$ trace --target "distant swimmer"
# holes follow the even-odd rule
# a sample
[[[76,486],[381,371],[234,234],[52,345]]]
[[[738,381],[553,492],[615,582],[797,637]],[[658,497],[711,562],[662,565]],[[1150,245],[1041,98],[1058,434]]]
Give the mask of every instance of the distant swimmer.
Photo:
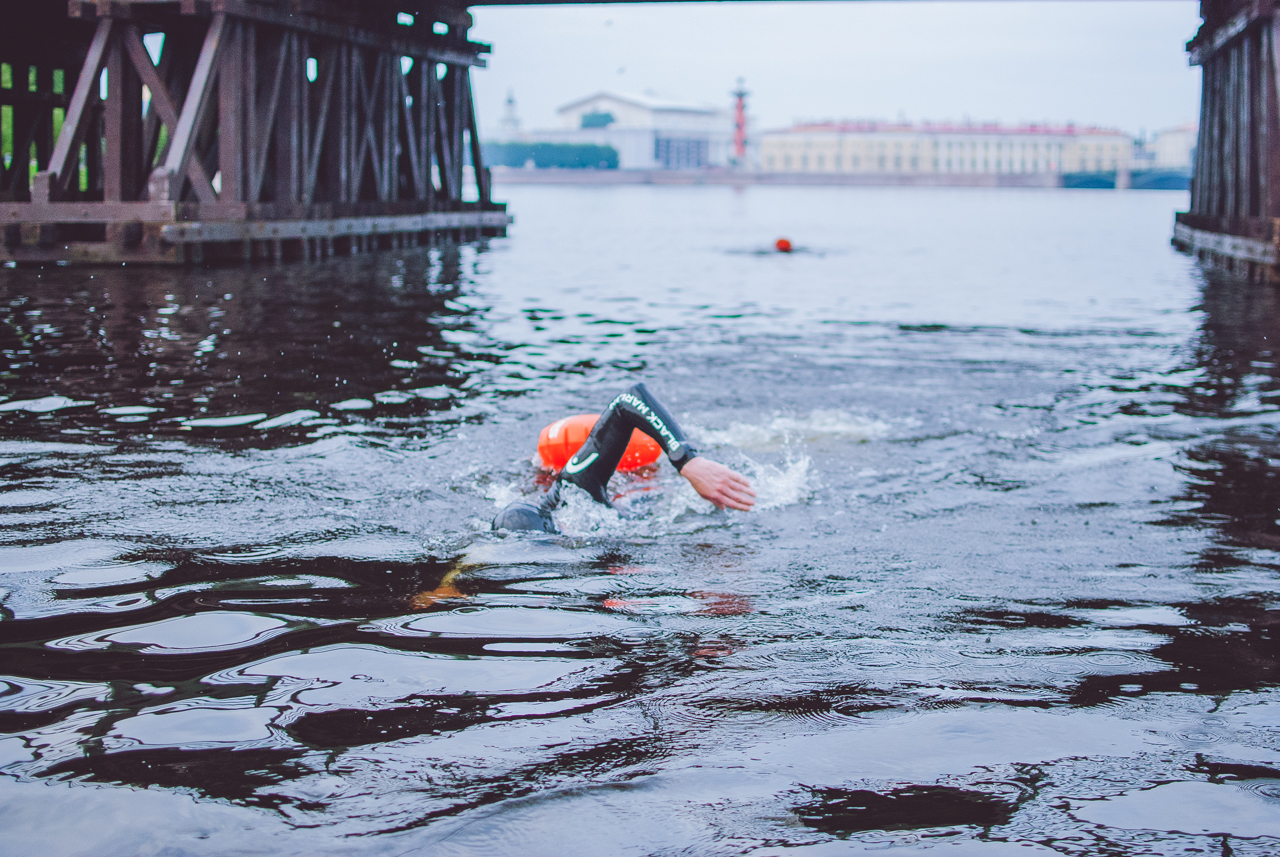
[[[539,503],[516,502],[505,507],[494,520],[493,529],[526,530],[558,533],[550,513],[561,504],[562,486],[568,482],[586,491],[596,502],[611,507],[606,485],[626,453],[634,430],[639,430],[658,444],[681,475],[685,477],[699,495],[718,507],[749,511],[754,505],[755,492],[746,477],[719,463],[698,454],[668,411],[653,396],[641,382],[617,396],[597,421],[581,447],[568,459],[552,487]]]

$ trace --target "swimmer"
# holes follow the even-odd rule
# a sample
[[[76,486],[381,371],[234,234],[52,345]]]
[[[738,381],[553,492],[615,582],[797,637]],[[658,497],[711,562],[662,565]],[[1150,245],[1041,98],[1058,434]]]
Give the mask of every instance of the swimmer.
[[[634,430],[638,429],[658,443],[678,472],[688,480],[697,493],[717,507],[748,511],[754,506],[755,491],[746,477],[717,462],[700,455],[688,442],[676,421],[642,383],[638,383],[615,398],[598,420],[584,444],[568,461],[551,488],[539,503],[519,502],[510,504],[499,513],[493,523],[493,529],[528,530],[558,533],[550,514],[561,502],[562,485],[567,482],[584,490],[597,502],[612,508],[606,486],[621,460]]]

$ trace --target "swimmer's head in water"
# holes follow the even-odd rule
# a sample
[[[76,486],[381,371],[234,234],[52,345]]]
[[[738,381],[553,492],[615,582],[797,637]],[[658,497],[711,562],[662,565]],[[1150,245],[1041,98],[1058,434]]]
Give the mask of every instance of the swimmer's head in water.
[[[539,531],[554,534],[558,533],[550,514],[534,504],[523,502],[515,502],[504,508],[495,518],[492,525],[494,530],[505,529],[511,531]]]

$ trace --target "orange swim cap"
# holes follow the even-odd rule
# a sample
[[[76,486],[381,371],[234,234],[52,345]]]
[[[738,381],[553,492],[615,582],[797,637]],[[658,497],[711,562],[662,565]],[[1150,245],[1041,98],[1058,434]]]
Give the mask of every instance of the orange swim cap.
[[[562,419],[543,428],[539,436],[537,450],[543,466],[554,471],[560,471],[585,442],[595,424],[599,418],[599,414],[581,414]],[[649,437],[638,430],[633,430],[631,438],[618,467],[620,471],[631,471],[654,463],[661,454],[661,447]]]

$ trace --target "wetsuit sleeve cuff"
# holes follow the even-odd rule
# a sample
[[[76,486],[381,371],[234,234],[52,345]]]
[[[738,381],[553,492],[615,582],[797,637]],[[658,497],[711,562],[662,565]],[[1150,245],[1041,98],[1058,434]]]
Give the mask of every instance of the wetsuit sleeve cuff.
[[[699,456],[698,450],[687,444],[682,444],[678,454],[668,456],[678,472],[681,472],[686,464],[694,458]]]

